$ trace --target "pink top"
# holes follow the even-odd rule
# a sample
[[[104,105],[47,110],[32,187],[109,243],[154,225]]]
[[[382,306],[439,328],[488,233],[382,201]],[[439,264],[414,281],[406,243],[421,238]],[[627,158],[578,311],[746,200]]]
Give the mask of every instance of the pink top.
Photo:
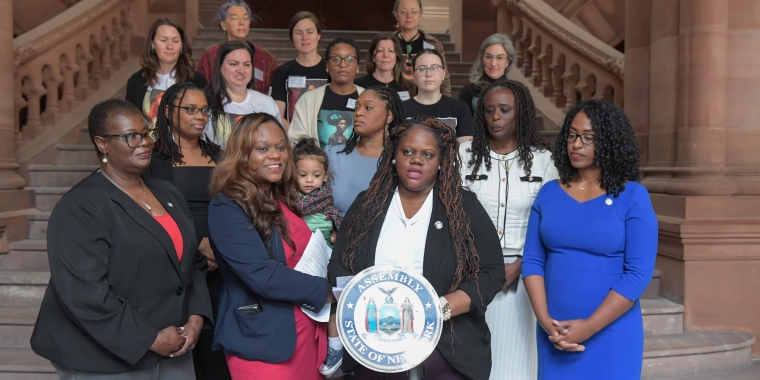
[[[181,262],[182,259],[184,246],[182,235],[176,223],[169,213],[161,216],[153,216],[166,231],[169,235],[174,245],[178,259]]]

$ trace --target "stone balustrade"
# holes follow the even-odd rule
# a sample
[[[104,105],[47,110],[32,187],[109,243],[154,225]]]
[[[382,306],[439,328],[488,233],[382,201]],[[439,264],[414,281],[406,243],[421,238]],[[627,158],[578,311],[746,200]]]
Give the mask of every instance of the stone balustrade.
[[[541,0],[493,0],[493,4],[497,9],[497,27],[499,32],[510,36],[514,44],[516,52],[515,69],[520,71],[527,81],[564,114],[579,102],[592,98],[611,102],[623,107],[624,54],[607,45],[573,23]]]
[[[32,30],[14,39],[14,86],[15,120],[17,139],[22,145],[36,137],[73,110],[77,104],[85,100],[129,58],[130,31],[132,27],[131,7],[133,0],[83,0],[61,14]]]

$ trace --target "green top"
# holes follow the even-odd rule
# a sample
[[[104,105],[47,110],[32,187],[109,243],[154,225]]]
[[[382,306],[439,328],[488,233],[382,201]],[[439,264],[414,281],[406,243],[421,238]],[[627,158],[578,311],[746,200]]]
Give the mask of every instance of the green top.
[[[332,248],[333,246],[330,241],[330,234],[334,226],[333,225],[332,221],[326,220],[325,214],[319,213],[308,215],[303,217],[304,221],[305,221],[312,232],[318,229],[321,231],[329,247]]]

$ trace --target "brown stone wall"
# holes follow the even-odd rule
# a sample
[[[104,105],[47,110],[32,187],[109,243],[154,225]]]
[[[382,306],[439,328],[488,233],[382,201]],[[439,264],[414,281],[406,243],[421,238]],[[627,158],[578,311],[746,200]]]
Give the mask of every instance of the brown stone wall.
[[[462,0],[462,43],[460,49],[462,53],[462,60],[465,62],[473,62],[477,57],[478,51],[483,40],[497,31],[496,14],[490,0]]]

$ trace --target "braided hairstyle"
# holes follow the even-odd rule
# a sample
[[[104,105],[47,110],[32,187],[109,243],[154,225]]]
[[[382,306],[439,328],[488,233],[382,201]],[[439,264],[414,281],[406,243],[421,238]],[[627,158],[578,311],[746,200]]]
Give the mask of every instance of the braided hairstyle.
[[[378,161],[378,169],[364,195],[363,201],[349,223],[345,240],[346,244],[341,255],[343,266],[355,273],[354,264],[356,254],[361,251],[368,240],[374,224],[383,213],[384,208],[391,198],[397,185],[395,166],[392,162],[397,152],[400,141],[413,129],[424,129],[434,136],[440,151],[440,169],[437,176],[439,198],[445,210],[457,263],[454,281],[449,290],[454,291],[463,282],[477,277],[480,265],[480,260],[474,244],[474,235],[470,228],[470,220],[463,210],[461,179],[459,172],[460,163],[456,136],[453,130],[435,118],[429,117],[416,117],[407,120],[391,130],[382,153]]]
[[[569,182],[577,172],[569,160],[567,138],[572,121],[579,113],[583,113],[587,116],[595,134],[594,142],[595,146],[594,166],[600,168],[602,172],[599,179],[600,185],[608,195],[612,194],[616,197],[624,190],[626,181],[640,181],[639,165],[640,153],[632,126],[624,111],[612,103],[591,99],[582,102],[571,109],[567,114],[557,138],[554,152],[555,166],[557,166],[560,182],[569,186]]]
[[[488,94],[494,91],[505,89],[511,91],[515,98],[515,121],[517,140],[518,162],[523,166],[527,175],[531,176],[532,161],[533,155],[532,150],[536,148],[543,150],[549,150],[549,146],[541,138],[535,124],[536,113],[534,103],[529,91],[522,83],[511,80],[498,80],[491,83],[482,90],[477,103],[474,122],[474,134],[472,144],[466,151],[472,155],[467,163],[468,168],[473,166],[472,175],[477,175],[481,165],[485,162],[486,169],[490,171],[492,166],[489,143],[490,139],[485,114],[485,100]]]
[[[171,158],[173,163],[178,164],[184,164],[181,146],[175,140],[173,131],[181,135],[181,129],[179,126],[179,120],[175,120],[175,113],[173,110],[181,106],[185,95],[188,91],[194,90],[203,94],[200,88],[190,82],[182,82],[174,85],[165,91],[158,108],[156,126],[154,133],[155,139],[155,145],[154,149],[159,155],[163,159]],[[205,133],[198,139],[203,157],[212,157],[220,152],[220,146],[206,139]],[[174,104],[178,98],[177,105]]]
[[[402,124],[406,117],[402,101],[396,91],[386,86],[377,85],[365,90],[366,91],[374,91],[380,99],[386,103],[386,111],[391,113],[393,117],[385,132],[386,136],[393,129]],[[353,129],[352,133],[347,141],[344,149],[338,153],[350,154],[355,148],[356,144],[360,137]]]

